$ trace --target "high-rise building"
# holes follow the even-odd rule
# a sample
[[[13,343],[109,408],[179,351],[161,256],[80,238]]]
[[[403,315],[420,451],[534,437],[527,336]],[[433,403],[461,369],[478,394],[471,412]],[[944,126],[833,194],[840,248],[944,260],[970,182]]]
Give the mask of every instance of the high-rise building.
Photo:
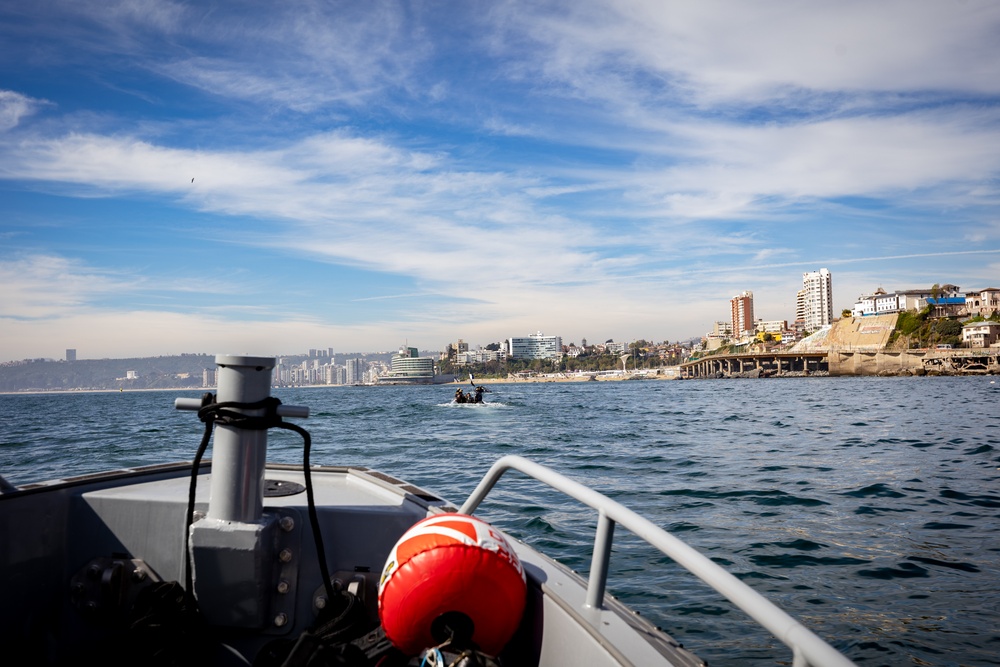
[[[818,271],[803,273],[803,288],[798,291],[796,303],[796,318],[802,320],[806,331],[813,332],[833,323],[832,278],[829,269],[823,268]]]
[[[66,361],[77,361],[77,349],[66,349]]]
[[[345,361],[346,373],[346,384],[358,384],[364,382],[364,374],[367,364],[363,358],[357,358],[355,359],[349,359]]]
[[[749,291],[745,291],[731,298],[732,328],[732,333],[734,336],[741,337],[754,334],[755,324],[753,305],[753,294]]]
[[[331,364],[324,367],[325,373],[325,383],[329,385],[341,385],[346,384],[346,367]]]
[[[562,358],[562,340],[560,336],[546,336],[539,332],[525,337],[513,337],[508,339],[506,343],[508,357],[512,359],[533,359]]]

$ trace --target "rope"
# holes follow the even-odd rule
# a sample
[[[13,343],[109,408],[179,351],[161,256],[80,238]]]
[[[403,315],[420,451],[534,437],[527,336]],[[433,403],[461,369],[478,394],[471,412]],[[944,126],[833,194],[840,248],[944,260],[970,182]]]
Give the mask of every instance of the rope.
[[[420,667],[464,667],[488,665],[496,665],[495,662],[486,658],[477,651],[467,648],[455,654],[451,653],[455,658],[450,662],[447,662],[444,654],[441,649],[448,647],[452,640],[450,639],[434,647],[426,649],[421,660]]]
[[[186,566],[185,579],[185,588],[189,597],[194,601],[193,578],[193,566],[189,542],[194,510],[198,473],[201,462],[210,440],[215,416],[205,414],[201,412],[214,403],[215,395],[206,392],[202,397],[202,408],[198,411],[199,418],[206,424],[202,439],[193,461],[185,523],[184,546]],[[196,605],[192,604],[190,608],[194,610]]]
[[[422,661],[420,667],[445,667],[445,664],[443,656],[441,652],[438,648],[433,648],[426,651]]]
[[[324,588],[328,600],[332,603],[336,596],[330,577],[315,502],[310,468],[311,436],[307,431],[297,425],[284,422],[276,411],[281,401],[275,397],[269,397],[254,403],[225,402],[217,403],[213,394],[207,393],[202,396],[202,406],[198,411],[198,418],[205,423],[205,431],[193,462],[186,517],[184,542],[186,565],[186,588],[193,601],[193,565],[189,542],[194,511],[198,471],[211,437],[213,426],[217,423],[235,428],[252,430],[283,429],[298,433],[303,438],[303,473],[307,496],[307,507]],[[264,415],[247,415],[234,409],[251,410],[265,409]]]

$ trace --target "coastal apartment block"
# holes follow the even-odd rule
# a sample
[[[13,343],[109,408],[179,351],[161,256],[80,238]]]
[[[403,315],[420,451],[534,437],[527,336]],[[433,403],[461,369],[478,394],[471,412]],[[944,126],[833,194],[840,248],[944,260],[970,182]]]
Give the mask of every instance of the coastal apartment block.
[[[827,269],[823,267],[817,271],[803,273],[803,287],[796,293],[796,320],[790,328],[787,320],[757,320],[754,315],[753,292],[745,291],[731,298],[731,326],[725,327],[722,322],[717,322],[712,333],[706,336],[706,343],[712,350],[730,338],[744,341],[754,337],[762,339],[780,340],[786,337],[791,340],[797,339],[805,332],[815,332],[833,323],[833,312],[832,273]]]
[[[986,318],[1000,312],[1000,288],[988,288],[963,293],[957,285],[946,284],[926,289],[900,290],[888,293],[880,287],[871,294],[859,296],[850,314],[855,317],[896,313],[906,311],[918,311],[930,306],[934,317],[973,317],[978,316]]]
[[[512,337],[506,340],[506,351],[509,359],[541,359],[562,358],[562,340],[560,336],[546,336],[541,332],[524,337]]]
[[[455,360],[458,356],[469,352],[469,345],[464,340],[460,339],[456,342],[447,344],[444,350],[441,354],[441,360]]]
[[[491,349],[493,344],[485,348],[481,347],[475,350],[470,350],[469,345],[460,339],[457,343],[449,343],[440,355],[442,361],[448,360],[459,366],[485,363],[510,359],[560,359],[564,353],[561,336],[547,336],[540,332],[523,337],[511,337],[505,340],[499,345],[499,349]]]
[[[965,293],[965,307],[968,315],[973,316],[989,317],[996,313],[1000,312],[1000,288],[987,288],[982,290]]]
[[[796,320],[802,321],[806,331],[813,332],[817,331],[833,322],[833,308],[832,275],[828,269],[822,268],[817,271],[803,273],[802,289],[798,291],[796,301]]]
[[[749,291],[745,291],[731,298],[731,310],[732,334],[737,337],[744,337],[753,335],[755,327],[755,323],[753,303],[753,294]]]
[[[985,348],[1000,344],[1000,322],[983,321],[985,322],[975,322],[964,325],[962,331],[962,337],[963,345],[975,348]]]
[[[928,305],[928,300],[939,300],[942,304],[959,300],[964,303],[964,298],[958,286],[947,284],[936,288],[894,291],[890,293],[879,287],[873,294],[860,296],[852,309],[852,316],[857,317],[872,315],[890,314],[910,310],[920,310]]]
[[[460,365],[481,364],[496,361],[505,361],[507,357],[505,349],[495,350],[481,348],[473,351],[467,351],[458,353],[454,356],[453,360],[456,365]]]

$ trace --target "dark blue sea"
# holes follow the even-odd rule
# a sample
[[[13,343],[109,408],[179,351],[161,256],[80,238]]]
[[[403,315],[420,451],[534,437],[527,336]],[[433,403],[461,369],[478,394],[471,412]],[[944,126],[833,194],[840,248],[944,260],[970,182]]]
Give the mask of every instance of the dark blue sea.
[[[451,406],[452,387],[350,387],[274,390],[283,403],[310,406],[311,418],[298,421],[313,434],[312,463],[367,465],[426,488],[459,505],[497,457],[514,453],[552,467],[599,490],[644,515],[717,561],[861,665],[1000,665],[1000,380],[988,377],[936,378],[819,378],[492,385],[487,407]],[[173,398],[199,395],[199,391],[0,395],[0,474],[15,485],[107,469],[192,459],[203,430],[194,413],[174,411]],[[792,657],[783,645],[744,619],[742,612],[621,528],[616,533],[608,590],[714,665],[789,665]],[[586,575],[596,519],[592,512],[513,471],[506,475],[477,513]],[[294,434],[281,431],[270,436],[269,460],[301,462],[301,440]]]

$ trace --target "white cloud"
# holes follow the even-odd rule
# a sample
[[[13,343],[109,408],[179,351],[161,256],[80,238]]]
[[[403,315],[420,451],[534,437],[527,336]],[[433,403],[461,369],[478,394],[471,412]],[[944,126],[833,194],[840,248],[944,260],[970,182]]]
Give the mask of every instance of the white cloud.
[[[97,197],[126,191],[146,191],[181,198],[201,210],[269,219],[271,231],[255,242],[353,264],[449,282],[450,276],[484,267],[498,273],[501,267],[508,280],[542,280],[566,271],[579,272],[590,258],[573,247],[590,239],[586,228],[577,227],[572,235],[565,234],[555,219],[544,225],[519,191],[525,181],[514,175],[443,171],[438,157],[402,150],[374,140],[335,134],[312,137],[277,151],[216,152],[172,149],[125,137],[78,135],[22,143],[13,159],[0,169],[8,177],[71,184]],[[245,242],[255,243],[249,232]]]
[[[147,105],[141,121],[112,104],[39,123],[24,122],[43,102],[12,91],[0,93],[0,178],[31,183],[34,193],[149,201],[250,224],[223,240],[262,248],[275,265],[285,259],[361,267],[396,278],[385,293],[422,300],[411,322],[375,323],[369,328],[332,328],[295,313],[284,314],[292,325],[247,326],[253,314],[237,306],[218,316],[155,314],[134,300],[119,313],[96,306],[109,291],[151,279],[91,267],[48,253],[0,265],[8,289],[0,298],[0,315],[15,316],[22,333],[46,319],[54,329],[77,325],[94,339],[133,318],[230,337],[239,328],[246,347],[266,352],[268,335],[317,346],[296,333],[375,337],[380,326],[398,337],[400,323],[433,340],[495,338],[575,323],[578,337],[628,338],[628,328],[691,333],[725,317],[729,295],[750,288],[776,310],[793,295],[798,272],[824,265],[817,254],[874,264],[873,246],[905,281],[926,263],[918,248],[938,241],[929,228],[948,222],[947,241],[988,248],[1000,241],[996,218],[1000,73],[1000,6],[987,2],[700,3],[635,0],[495,3],[486,11],[460,3],[417,7],[364,3],[277,5],[245,14],[235,5],[202,6],[135,0],[104,5],[55,2],[59,21],[37,21],[34,30],[88,66],[107,57],[136,68],[119,80],[116,71],[92,68],[117,95],[130,91]],[[152,73],[210,94],[210,108],[197,93],[175,108]],[[976,282],[993,269],[955,264],[955,281]],[[861,197],[885,206],[887,213],[853,211],[842,200]],[[191,242],[220,242],[213,230],[190,224]],[[349,302],[400,302],[375,292]],[[183,285],[165,280],[163,291],[181,292]],[[88,224],[69,215],[61,224]],[[917,210],[925,221],[904,219]]]
[[[0,260],[0,283],[5,286],[0,292],[0,317],[15,317],[21,319],[49,318],[81,307],[99,295],[104,295],[135,286],[134,277],[128,278],[108,271],[86,266],[63,257],[51,255],[32,255],[24,257]]]
[[[1000,63],[995,36],[1000,32],[1000,7],[991,2],[879,2],[797,3],[663,2],[659,0],[621,0],[545,6],[541,11],[524,11],[523,3],[511,3],[507,16],[512,31],[527,32],[547,54],[539,59],[546,75],[587,95],[590,91],[613,90],[642,71],[657,76],[660,84],[703,106],[733,102],[744,106],[774,102],[807,104],[809,94],[835,92],[863,93],[949,91],[989,94],[1000,93]],[[646,98],[656,91],[649,77],[637,77],[637,97]]]
[[[36,112],[40,106],[47,104],[47,102],[29,97],[13,91],[5,90],[0,90],[0,131],[5,131],[17,127],[23,118]]]
[[[1000,143],[1000,125],[994,112],[945,111],[917,112],[891,117],[864,116],[782,126],[761,126],[700,122],[676,126],[675,132],[688,140],[676,163],[659,171],[652,169],[635,174],[631,197],[661,204],[664,214],[684,219],[749,218],[782,211],[795,202],[842,197],[870,197],[891,200],[902,195],[914,202],[931,197],[937,207],[969,205],[972,190],[980,203],[997,204],[997,192],[983,187],[1000,169],[1000,155],[992,148]]]
[[[404,10],[391,3],[298,3],[271,5],[265,14],[247,14],[238,6],[215,8],[211,11],[188,9],[185,25],[188,34],[211,43],[220,56],[196,56],[151,62],[149,66],[159,73],[209,93],[231,99],[244,99],[259,103],[273,103],[304,114],[335,106],[356,107],[384,97],[387,91],[411,89],[414,95],[441,95],[441,85],[424,90],[413,84],[417,68],[429,58],[430,42],[405,22]]]

